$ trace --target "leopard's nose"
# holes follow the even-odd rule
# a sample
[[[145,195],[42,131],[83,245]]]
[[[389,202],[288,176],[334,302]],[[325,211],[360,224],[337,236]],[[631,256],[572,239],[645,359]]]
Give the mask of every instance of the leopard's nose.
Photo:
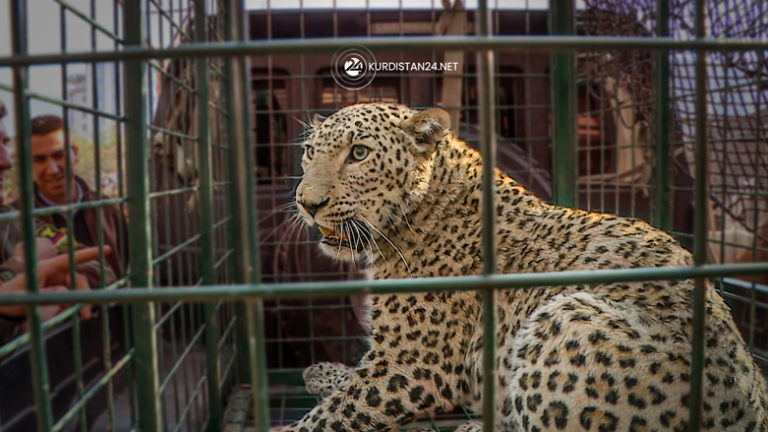
[[[302,206],[310,215],[314,217],[317,212],[323,207],[327,205],[331,198],[327,198],[320,202],[314,203],[307,201],[298,201],[298,204]]]

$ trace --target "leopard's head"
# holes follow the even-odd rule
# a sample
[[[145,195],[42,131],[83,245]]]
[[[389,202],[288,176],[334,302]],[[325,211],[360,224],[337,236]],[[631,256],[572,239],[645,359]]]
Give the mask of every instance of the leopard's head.
[[[317,226],[323,235],[319,246],[326,254],[344,260],[352,260],[363,255],[370,256],[392,231],[406,222],[406,216],[420,204],[427,193],[439,143],[449,136],[450,118],[446,112],[437,108],[419,112],[401,105],[381,104],[360,104],[343,108],[322,121],[316,120],[308,133],[302,158],[303,178],[296,191],[296,200],[300,214],[308,226]]]

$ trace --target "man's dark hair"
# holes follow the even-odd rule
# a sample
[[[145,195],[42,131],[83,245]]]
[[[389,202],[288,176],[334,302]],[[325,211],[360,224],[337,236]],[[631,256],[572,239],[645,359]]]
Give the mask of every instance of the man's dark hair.
[[[0,102],[0,120],[4,118],[7,114],[7,109],[3,101],[1,99]]]
[[[31,121],[31,135],[46,135],[64,128],[64,123],[61,117],[54,115],[42,115],[34,117]]]

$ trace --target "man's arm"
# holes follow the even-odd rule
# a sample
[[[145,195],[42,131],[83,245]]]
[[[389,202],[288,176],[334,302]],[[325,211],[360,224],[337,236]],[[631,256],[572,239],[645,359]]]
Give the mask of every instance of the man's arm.
[[[0,292],[5,293],[26,291],[26,285],[23,277],[25,268],[24,263],[24,250],[23,243],[18,243],[14,248],[12,255],[5,261],[0,264]],[[19,336],[25,330],[26,316],[26,307],[1,307],[0,312],[0,345],[12,340]],[[57,253],[52,243],[46,238],[37,237],[36,242],[36,253],[38,261],[55,257]],[[42,311],[44,320],[54,316],[60,309],[56,306],[46,306]]]
[[[43,258],[39,261],[37,266],[39,286],[40,290],[60,290],[71,286],[69,271],[70,260],[68,254],[62,254],[57,256]],[[26,279],[24,273],[19,273],[11,279],[0,282],[0,293],[27,292]],[[93,261],[99,254],[99,249],[94,247],[75,251],[74,258],[75,265],[85,262]],[[0,309],[0,313],[7,319],[14,321],[21,316],[22,321],[26,311],[25,306],[10,306]],[[87,279],[83,274],[75,273],[75,289],[82,290],[90,289]],[[86,306],[81,311],[82,318],[90,318],[90,306]],[[107,245],[104,249],[105,254],[110,253],[111,249]],[[18,262],[14,262],[11,266],[17,266]]]

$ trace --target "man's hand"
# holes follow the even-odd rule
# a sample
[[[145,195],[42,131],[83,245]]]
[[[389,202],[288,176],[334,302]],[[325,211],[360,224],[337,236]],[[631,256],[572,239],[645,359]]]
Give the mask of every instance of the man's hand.
[[[62,254],[53,258],[41,261],[38,265],[39,282],[41,290],[46,290],[46,287],[59,287],[63,285],[71,289],[71,280],[69,276],[69,258],[68,254]],[[98,259],[99,255],[99,247],[92,247],[79,250],[74,252],[74,257],[75,265],[86,262]],[[79,290],[91,290],[86,277],[79,273],[75,273],[75,288]],[[84,305],[80,311],[82,319],[89,319],[91,315],[91,305]],[[105,255],[110,253],[112,249],[108,246],[104,246],[104,251]]]
[[[38,260],[42,260],[52,258],[59,255],[50,239],[42,237],[36,237],[35,244],[36,255]],[[24,262],[24,246],[23,242],[19,242],[15,247],[11,258],[17,260],[23,264]]]
[[[40,320],[43,322],[47,321],[57,315],[61,312],[67,308],[61,305],[46,305],[39,308]],[[46,292],[66,292],[68,289],[64,286],[58,286],[54,287],[49,287],[41,288],[41,291]],[[29,332],[29,321],[25,321],[23,325],[23,332]]]
[[[41,260],[37,266],[38,273],[39,289],[44,292],[61,291],[71,287],[69,272],[70,263],[68,254],[62,254],[52,258]],[[92,247],[79,250],[74,252],[74,265],[98,259],[99,253],[99,247]],[[20,275],[0,286],[0,292],[24,292],[26,288],[26,280],[25,275]],[[75,289],[86,290],[90,289],[87,279],[79,273],[75,273]],[[22,316],[24,312],[24,307],[4,308],[3,312],[8,315]],[[53,316],[63,309],[59,306],[45,306],[42,311],[47,315]],[[80,312],[82,319],[88,319],[91,315],[91,305],[84,305]],[[104,246],[104,253],[108,255],[111,251],[109,246]]]

